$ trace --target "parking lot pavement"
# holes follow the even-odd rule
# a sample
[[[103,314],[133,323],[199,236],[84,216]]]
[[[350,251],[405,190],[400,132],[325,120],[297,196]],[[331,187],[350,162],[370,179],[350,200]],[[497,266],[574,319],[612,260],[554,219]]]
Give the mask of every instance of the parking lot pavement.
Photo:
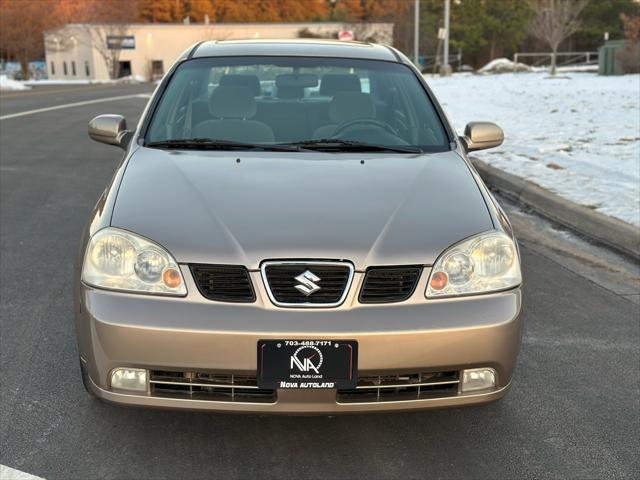
[[[79,236],[93,203],[110,179],[121,153],[118,149],[90,142],[86,134],[87,121],[98,113],[123,113],[133,125],[145,104],[143,97],[0,120],[0,463],[47,479],[130,478],[400,478],[637,478],[640,466],[639,410],[640,306],[631,301],[636,283],[635,266],[566,233],[557,232],[509,206],[521,242],[525,283],[525,336],[511,392],[502,401],[483,407],[392,414],[325,417],[284,417],[157,411],[110,406],[88,397],[80,383],[72,317],[72,264]],[[0,98],[2,105],[14,112],[54,105],[48,95]],[[104,91],[67,91],[60,103],[78,102]],[[118,95],[140,92],[133,87],[118,87]]]
[[[91,85],[55,85],[35,86],[31,90],[15,91],[4,91],[0,93],[0,116],[8,115],[29,110],[47,108],[54,106],[77,102],[90,101],[103,98],[126,95],[151,93],[155,87],[148,84],[131,85],[109,84],[93,84]]]

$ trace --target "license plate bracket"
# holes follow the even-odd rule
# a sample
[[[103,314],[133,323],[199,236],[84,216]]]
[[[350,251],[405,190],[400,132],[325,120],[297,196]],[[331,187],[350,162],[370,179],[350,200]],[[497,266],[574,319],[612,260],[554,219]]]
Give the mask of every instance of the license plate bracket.
[[[354,389],[357,382],[357,341],[351,340],[258,340],[258,387],[262,389]]]

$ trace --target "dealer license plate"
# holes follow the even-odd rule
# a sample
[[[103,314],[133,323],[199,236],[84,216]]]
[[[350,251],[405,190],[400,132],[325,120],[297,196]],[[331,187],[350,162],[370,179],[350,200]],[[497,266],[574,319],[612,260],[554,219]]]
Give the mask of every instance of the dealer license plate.
[[[350,389],[355,388],[357,380],[357,342],[352,340],[258,340],[258,387],[262,389]]]

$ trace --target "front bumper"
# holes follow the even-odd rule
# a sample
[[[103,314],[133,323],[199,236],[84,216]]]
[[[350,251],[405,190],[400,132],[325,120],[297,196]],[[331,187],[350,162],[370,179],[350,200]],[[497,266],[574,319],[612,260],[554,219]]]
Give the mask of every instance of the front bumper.
[[[424,300],[423,293],[428,271],[424,273],[414,296],[405,302],[395,304],[361,305],[353,292],[341,307],[332,309],[274,308],[264,292],[257,288],[258,300],[253,304],[235,304],[212,302],[201,297],[186,270],[185,277],[189,293],[186,298],[157,297],[104,291],[80,285],[76,302],[76,323],[80,353],[86,365],[90,387],[97,396],[113,403],[154,407],[218,411],[292,413],[331,413],[366,411],[403,410],[488,403],[503,396],[507,391],[520,346],[522,327],[520,317],[521,289],[481,296],[452,299]],[[358,376],[451,371],[477,367],[493,367],[498,375],[495,389],[465,394],[459,393],[412,400],[351,402],[341,404],[335,390],[278,390],[273,402],[216,401],[154,395],[153,390],[143,395],[111,390],[108,373],[115,367],[132,367],[156,370],[208,372],[241,375],[255,375],[257,366],[257,340],[262,339],[294,339],[353,339],[358,341]],[[358,288],[362,274],[356,274],[353,285]],[[261,285],[259,277],[252,279],[255,285]]]

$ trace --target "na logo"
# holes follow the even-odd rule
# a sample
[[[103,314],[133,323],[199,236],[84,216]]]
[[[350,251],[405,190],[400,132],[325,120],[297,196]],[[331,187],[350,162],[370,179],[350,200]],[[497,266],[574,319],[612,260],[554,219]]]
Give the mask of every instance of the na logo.
[[[312,371],[319,375],[319,369],[323,362],[323,356],[320,350],[314,346],[304,346],[299,348],[298,348],[290,358],[290,369],[292,370],[296,368],[301,372],[308,372]]]

